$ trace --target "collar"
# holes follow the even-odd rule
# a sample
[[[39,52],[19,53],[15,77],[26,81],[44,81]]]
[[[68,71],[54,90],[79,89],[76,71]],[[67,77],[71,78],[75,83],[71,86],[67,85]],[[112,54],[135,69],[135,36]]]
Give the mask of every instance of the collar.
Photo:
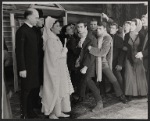
[[[78,35],[80,39],[84,38],[84,40],[87,36],[88,32],[88,30],[85,30],[82,34],[78,33]]]
[[[34,27],[32,25],[26,22],[24,23],[27,24],[30,28]]]

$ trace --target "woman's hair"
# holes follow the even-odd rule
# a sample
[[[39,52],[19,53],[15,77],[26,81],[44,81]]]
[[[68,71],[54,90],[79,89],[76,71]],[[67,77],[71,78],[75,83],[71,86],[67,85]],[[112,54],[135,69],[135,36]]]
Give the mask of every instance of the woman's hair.
[[[137,19],[135,18],[131,20],[133,21],[131,22],[135,22],[136,27],[137,25]]]
[[[142,15],[141,19],[142,18],[148,18],[147,15]]]
[[[59,22],[61,21],[57,20],[53,23],[52,28],[53,28],[56,23],[61,23]]]
[[[76,26],[75,25],[74,23],[70,23],[62,27],[61,33],[65,35],[67,28],[68,27],[72,25]]]
[[[127,24],[131,25],[131,21],[126,21],[125,20],[124,25]]]

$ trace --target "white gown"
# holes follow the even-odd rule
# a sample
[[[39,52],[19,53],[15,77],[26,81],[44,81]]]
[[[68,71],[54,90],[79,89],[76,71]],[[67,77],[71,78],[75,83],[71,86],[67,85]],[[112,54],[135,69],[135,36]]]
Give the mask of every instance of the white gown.
[[[61,42],[60,39],[52,32],[50,31],[48,32],[47,41],[44,42],[44,78],[43,87],[41,88],[40,95],[42,98],[42,111],[45,115],[49,115],[53,113],[57,116],[58,116],[62,113],[60,112],[69,112],[71,111],[70,100],[70,96],[74,91],[70,78],[70,77],[68,69],[66,62],[66,57],[64,57],[62,51],[63,47]]]

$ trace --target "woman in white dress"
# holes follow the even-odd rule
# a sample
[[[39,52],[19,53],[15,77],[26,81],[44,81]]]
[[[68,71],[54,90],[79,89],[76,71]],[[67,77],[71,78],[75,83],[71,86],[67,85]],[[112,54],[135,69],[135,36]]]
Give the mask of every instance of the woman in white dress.
[[[70,112],[71,110],[70,99],[70,95],[74,92],[72,84],[70,78],[69,72],[67,67],[66,60],[67,49],[65,46],[63,47],[61,42],[57,34],[59,34],[61,29],[60,24],[57,20],[53,18],[48,16],[45,21],[45,25],[43,35],[43,39],[44,43],[43,47],[44,51],[44,78],[43,87],[41,88],[40,95],[42,98],[42,111],[45,115],[49,115],[49,118],[53,119],[57,119],[59,117],[68,117],[70,116],[64,113],[65,112]]]

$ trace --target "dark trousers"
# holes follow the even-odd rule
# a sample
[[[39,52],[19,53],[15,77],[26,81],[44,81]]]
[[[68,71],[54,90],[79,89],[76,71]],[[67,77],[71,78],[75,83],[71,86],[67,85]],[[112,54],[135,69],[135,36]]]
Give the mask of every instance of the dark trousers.
[[[76,94],[77,93],[79,92],[80,77],[79,74],[81,73],[77,72],[79,71],[73,70],[68,72],[70,72],[71,80]]]
[[[106,68],[102,69],[103,74],[104,73],[108,80],[109,81],[112,83],[117,97],[122,95],[123,93],[117,80],[117,79],[113,73],[110,68]]]
[[[106,89],[109,87],[111,87],[110,83],[109,85],[110,81],[108,84],[108,79],[107,81],[106,77],[104,73],[102,73],[102,80],[99,84],[100,92],[101,95],[106,96]],[[106,86],[107,84],[107,88]]]
[[[114,69],[113,72],[115,76],[116,77],[122,91],[124,92],[124,87],[123,80],[122,76],[121,71],[116,71],[118,70]]]
[[[36,91],[40,89],[39,88],[29,89],[24,88],[24,86],[21,82],[21,97],[20,95],[21,99],[21,114],[25,115],[23,116],[28,116],[32,111],[33,113],[33,108],[34,108],[36,103],[35,103],[37,100],[37,96],[39,95],[39,91]]]
[[[80,97],[86,98],[85,97],[86,85],[88,87],[93,94],[96,101],[97,102],[101,100],[100,92],[95,83],[92,79],[91,77],[88,77],[84,75],[81,75],[80,90],[80,94],[79,92]]]

